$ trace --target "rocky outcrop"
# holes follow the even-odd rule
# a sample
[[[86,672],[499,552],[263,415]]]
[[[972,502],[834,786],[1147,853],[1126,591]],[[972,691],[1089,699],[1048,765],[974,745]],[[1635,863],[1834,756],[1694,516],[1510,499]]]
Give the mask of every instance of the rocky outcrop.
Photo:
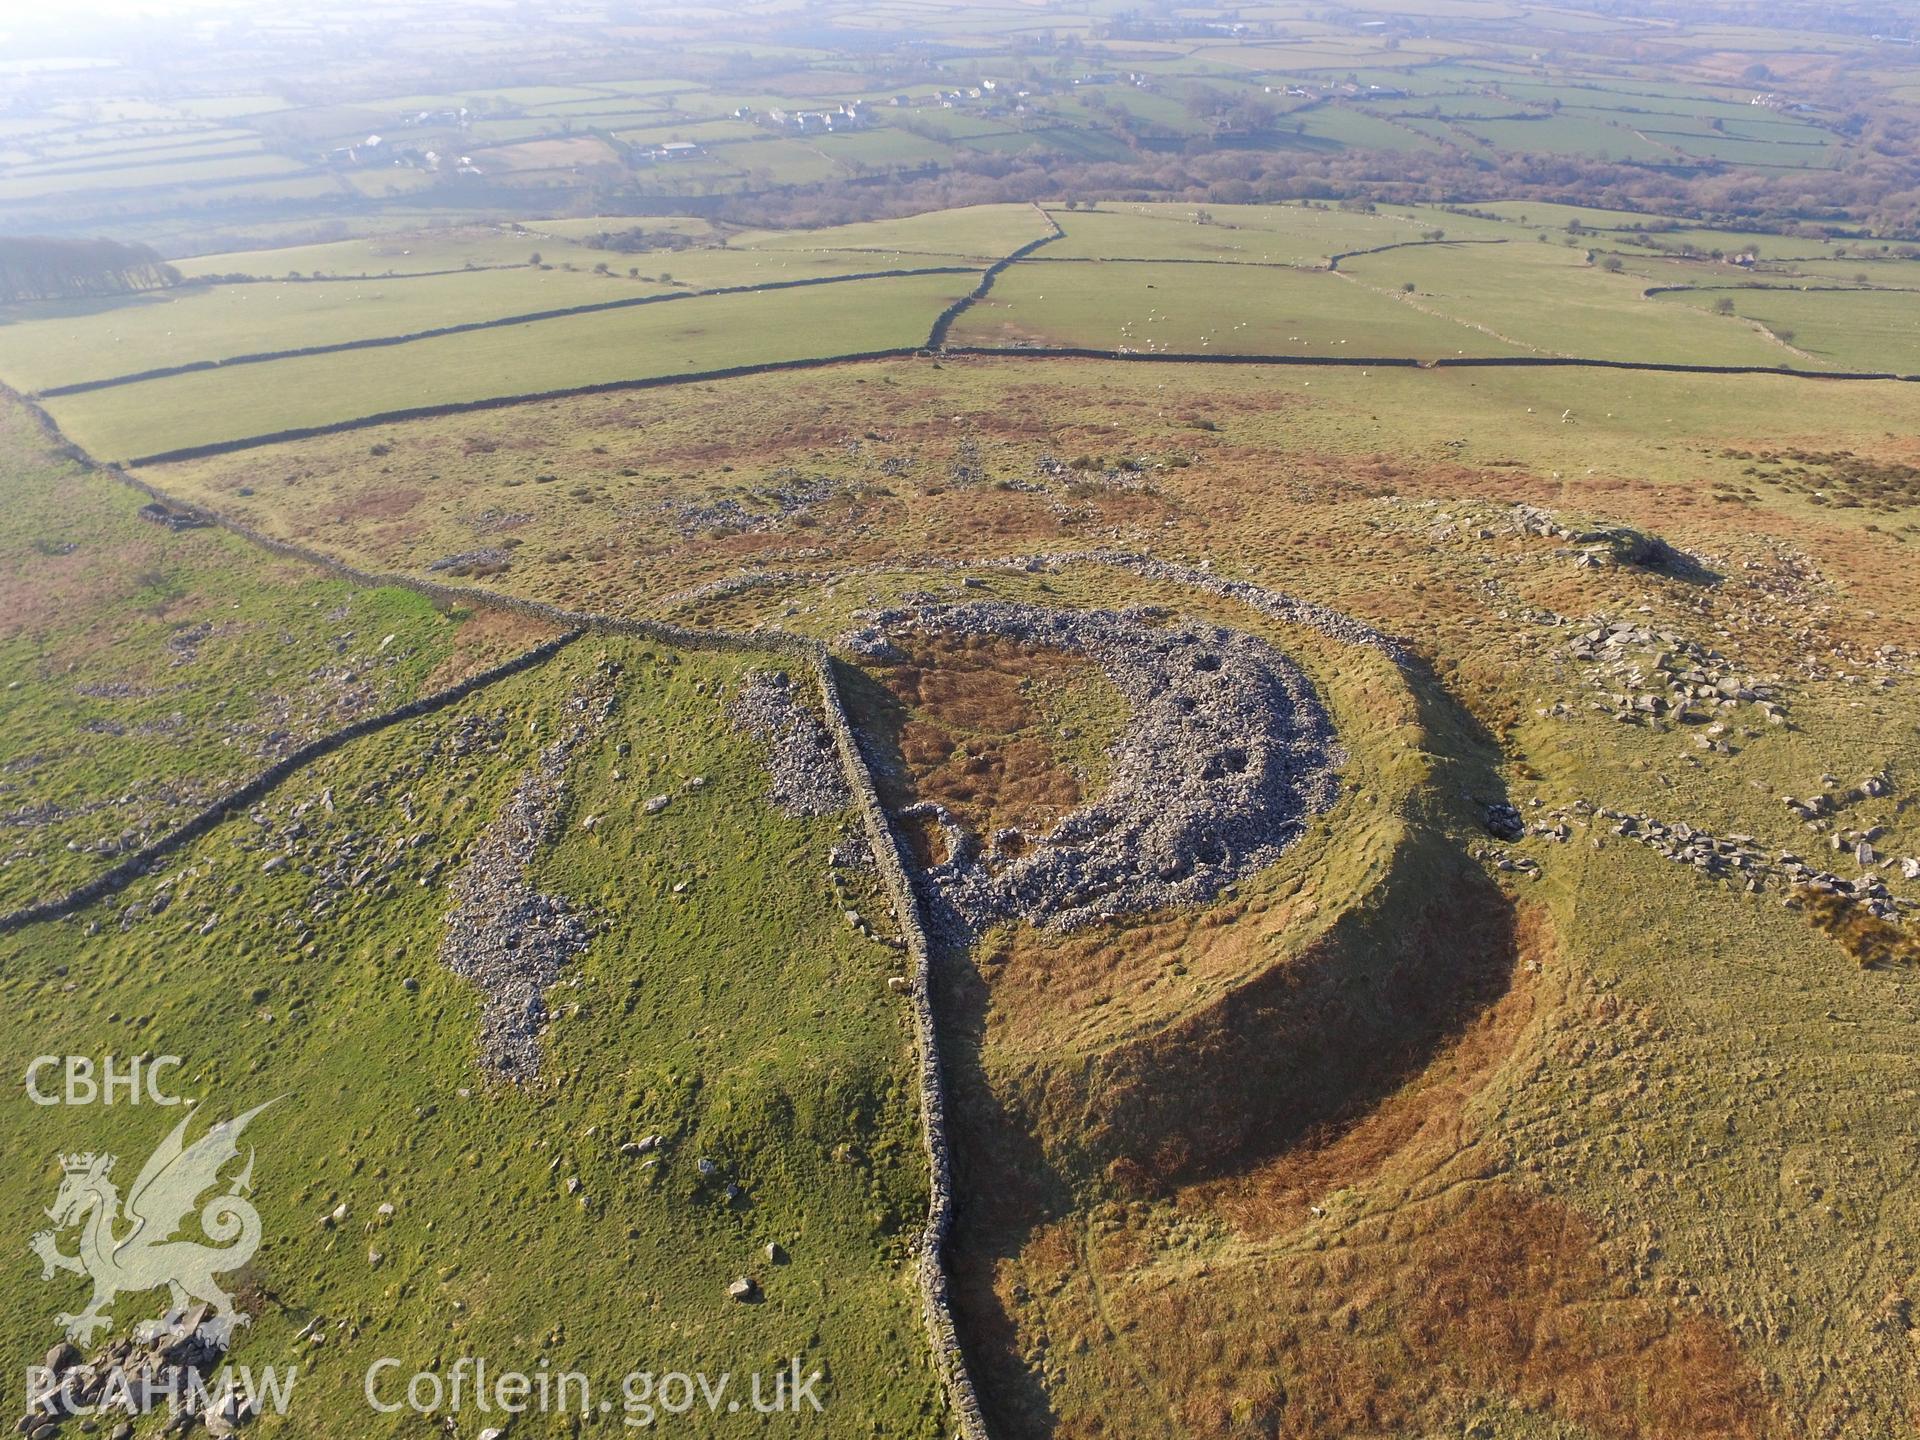
[[[1602,695],[1588,703],[1621,722],[1661,729],[1668,723],[1706,727],[1697,738],[1703,749],[1726,750],[1725,725],[1716,722],[1741,706],[1756,706],[1768,725],[1788,725],[1786,682],[1777,674],[1759,676],[1739,670],[1724,655],[1672,630],[1652,627],[1632,620],[1602,621],[1582,631],[1566,644],[1571,659],[1595,667],[1589,678]]]

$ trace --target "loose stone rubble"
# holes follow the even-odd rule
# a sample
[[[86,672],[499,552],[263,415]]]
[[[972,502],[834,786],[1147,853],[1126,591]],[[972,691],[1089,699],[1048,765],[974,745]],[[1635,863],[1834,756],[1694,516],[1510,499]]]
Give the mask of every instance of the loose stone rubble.
[[[774,530],[807,513],[842,490],[842,485],[825,476],[806,478],[790,467],[775,472],[766,484],[749,492],[744,501],[730,496],[701,502],[669,500],[658,501],[652,509],[684,537],[717,530],[733,533],[761,533]]]
[[[1024,570],[1058,569],[1077,563],[1093,563],[1121,569],[1140,578],[1182,585],[1241,603],[1274,620],[1311,629],[1341,643],[1373,648],[1401,665],[1410,658],[1404,646],[1381,631],[1335,609],[1245,581],[1218,576],[1207,569],[1161,560],[1140,553],[1112,550],[1049,554],[1018,563]]]
[[[1315,630],[1339,642],[1373,648],[1401,665],[1410,659],[1406,646],[1383,632],[1333,608],[1244,581],[1220,576],[1203,567],[1163,560],[1133,551],[1096,549],[970,560],[936,559],[925,561],[924,569],[958,574],[994,570],[1049,574],[1083,564],[1119,569],[1143,579],[1179,585],[1244,604],[1269,618]],[[753,570],[711,581],[664,597],[668,605],[690,605],[731,597],[752,590],[802,582],[833,583],[897,568],[888,566],[855,566],[814,573],[784,570]]]
[[[1785,898],[1802,889],[1834,894],[1847,898],[1878,919],[1899,923],[1920,912],[1920,901],[1892,894],[1880,872],[1897,868],[1904,879],[1920,876],[1920,859],[1908,858],[1898,862],[1879,854],[1862,833],[1837,831],[1824,836],[1831,851],[1852,858],[1858,872],[1850,876],[1823,869],[1792,849],[1767,846],[1750,834],[1715,835],[1684,822],[1664,822],[1652,816],[1579,801],[1567,807],[1552,809],[1527,826],[1528,833],[1563,843],[1570,841],[1575,825],[1610,828],[1613,835],[1645,846],[1671,861],[1692,867],[1706,878],[1732,884],[1749,894],[1778,893]],[[1784,797],[1787,808],[1801,816],[1832,811],[1792,797]]]
[[[429,572],[463,574],[479,567],[503,569],[510,565],[512,558],[511,551],[498,547],[487,547],[445,556],[431,562],[425,567]]]
[[[565,793],[568,764],[575,750],[602,727],[612,710],[619,667],[606,663],[565,702],[566,730],[542,749],[536,763],[477,841],[469,861],[448,887],[454,902],[438,957],[449,969],[476,984],[485,995],[479,1039],[483,1067],[498,1077],[524,1082],[539,1073],[539,1037],[548,1017],[543,995],[568,961],[588,948],[590,928],[563,898],[539,891],[527,877],[527,869],[555,826]]]
[[[1567,642],[1567,653],[1576,661],[1595,666],[1591,682],[1604,693],[1589,702],[1594,709],[1611,714],[1616,721],[1664,729],[1669,723],[1704,727],[1696,736],[1700,749],[1728,750],[1726,721],[1740,705],[1756,706],[1768,725],[1789,725],[1786,684],[1780,675],[1758,676],[1735,669],[1719,651],[1704,647],[1671,629],[1655,628],[1628,619],[1596,623]]]
[[[1345,762],[1330,720],[1308,679],[1278,650],[1257,636],[1209,624],[1172,620],[1160,609],[1072,611],[998,600],[955,604],[930,603],[864,614],[839,644],[857,656],[880,664],[902,656],[892,638],[905,631],[998,637],[1089,656],[1129,702],[1130,722],[1114,746],[1108,790],[1037,836],[1009,827],[990,836],[987,848],[941,806],[918,806],[946,832],[947,854],[926,878],[946,922],[972,932],[1014,917],[1063,929],[1130,912],[1210,899],[1232,882],[1269,864],[1304,833],[1307,817],[1329,808],[1337,794],[1336,768]]]
[[[1583,568],[1600,568],[1611,565],[1627,565],[1690,579],[1707,579],[1710,575],[1696,558],[1674,548],[1664,540],[1623,525],[1601,525],[1576,529],[1565,524],[1554,512],[1526,504],[1515,504],[1509,512],[1513,528],[1523,534],[1565,540],[1572,549],[1565,551]]]
[[[28,1413],[13,1427],[20,1434],[38,1437],[62,1433],[61,1421],[78,1416],[78,1431],[129,1440],[137,1417],[161,1413],[171,1418],[167,1427],[184,1433],[197,1424],[214,1437],[229,1436],[256,1415],[255,1402],[238,1385],[220,1375],[227,1345],[209,1319],[209,1307],[202,1303],[167,1321],[150,1322],[86,1358],[68,1341],[56,1345],[44,1358],[44,1381],[30,1390]]]
[[[746,676],[728,713],[736,727],[766,743],[765,766],[771,782],[769,799],[778,810],[793,816],[823,816],[848,807],[852,798],[836,757],[832,738],[819,718],[796,694],[790,675],[782,671],[761,669]]]

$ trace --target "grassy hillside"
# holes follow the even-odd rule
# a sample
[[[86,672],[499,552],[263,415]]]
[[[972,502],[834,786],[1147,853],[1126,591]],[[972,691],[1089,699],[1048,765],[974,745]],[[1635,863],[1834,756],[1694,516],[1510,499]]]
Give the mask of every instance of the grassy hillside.
[[[903,1009],[885,985],[894,953],[854,932],[833,886],[824,860],[841,822],[788,820],[768,808],[755,745],[733,732],[721,710],[742,663],[592,641],[451,711],[339,751],[117,898],[71,919],[6,936],[7,1053],[18,1069],[34,1054],[143,1049],[187,1057],[177,1087],[220,1115],[283,1096],[252,1132],[255,1191],[267,1238],[239,1290],[257,1314],[234,1359],[300,1367],[299,1392],[278,1434],[336,1434],[343,1415],[363,1414],[364,1369],[379,1356],[402,1358],[404,1375],[479,1353],[497,1367],[579,1369],[610,1397],[630,1370],[771,1371],[793,1355],[826,1373],[824,1415],[796,1421],[803,1433],[837,1433],[849,1415],[894,1434],[936,1434],[942,1413],[915,1302],[909,1247],[925,1199]],[[551,992],[541,1078],[524,1086],[489,1080],[478,1059],[476,989],[441,966],[447,886],[545,743],[569,725],[568,697],[613,674],[612,718],[572,760],[563,807],[530,878],[587,918],[593,941]],[[12,1219],[26,1234],[52,1193],[54,1150],[109,1146],[135,1169],[166,1129],[146,1110],[31,1112],[22,1101],[0,1149],[25,1176]],[[76,1285],[9,1287],[0,1332],[22,1364],[52,1343],[48,1316]],[[726,1286],[742,1273],[757,1279],[764,1303],[736,1304]],[[368,1420],[387,1434],[426,1434],[423,1419]],[[621,1150],[653,1134],[664,1139],[644,1158]]]

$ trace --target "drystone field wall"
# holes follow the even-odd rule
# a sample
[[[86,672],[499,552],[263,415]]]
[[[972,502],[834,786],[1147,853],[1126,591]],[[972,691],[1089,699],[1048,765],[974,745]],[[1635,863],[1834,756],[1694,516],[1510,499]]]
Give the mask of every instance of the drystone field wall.
[[[658,376],[614,380],[548,390],[397,409],[310,426],[290,428],[227,440],[182,447],[126,459],[127,465],[144,466],[212,457],[277,444],[416,420],[484,412],[538,402],[653,389],[846,364],[909,358],[922,353],[919,346],[905,346],[827,356],[763,362]]]
[[[304,562],[359,586],[403,588],[446,606],[468,606],[507,612],[562,628],[633,636],[688,649],[749,653],[778,652],[806,660],[819,644],[784,632],[766,631],[750,634],[690,627],[636,618],[600,615],[469,586],[458,586],[407,575],[365,571],[318,552],[265,534],[239,520],[201,505],[179,499],[123,469],[108,466],[109,474],[170,508],[203,518],[271,553]]]
[[[1920,374],[1874,371],[1811,370],[1787,366],[1691,364],[1548,355],[1420,357],[1398,356],[1315,356],[1286,353],[1217,354],[1202,352],[1152,352],[1024,343],[1002,346],[956,345],[931,341],[927,344],[821,355],[665,375],[623,379],[384,411],[325,423],[176,448],[128,458],[124,464],[146,466],[208,458],[272,445],[412,421],[489,411],[527,404],[919,357],[959,356],[1008,361],[1066,359],[1173,365],[1392,369],[1415,370],[1542,367],[1603,369],[1653,373],[1730,376],[1761,375],[1816,381],[1920,383]],[[950,326],[960,311],[938,317]]]
[[[941,311],[932,324],[927,342],[927,349],[936,350],[944,347],[952,325],[971,307],[990,292],[999,275],[1044,246],[1063,237],[1064,233],[1050,214],[1036,205],[1035,209],[1048,225],[1049,233],[1024,244],[991,265],[984,271],[975,287]]]
[[[929,1212],[918,1263],[923,1312],[937,1361],[941,1365],[964,1440],[988,1440],[984,1417],[962,1350],[951,1301],[945,1254],[953,1218],[952,1168],[945,1087],[931,998],[931,946],[901,840],[880,798],[845,709],[831,657],[823,646],[815,653],[813,669],[829,729],[847,776],[883,884],[889,895],[911,967],[909,992],[918,1044],[921,1118],[929,1169]]]

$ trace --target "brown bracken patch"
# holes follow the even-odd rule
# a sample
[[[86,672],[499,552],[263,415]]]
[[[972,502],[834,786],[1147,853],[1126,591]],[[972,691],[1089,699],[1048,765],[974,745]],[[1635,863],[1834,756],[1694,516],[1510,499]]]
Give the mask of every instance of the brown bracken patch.
[[[1470,1184],[1353,1229],[1337,1248],[1268,1258],[1167,1281],[1149,1270],[1132,1284],[1106,1280],[1103,1310],[1172,1407],[1182,1434],[1317,1437],[1429,1432],[1487,1401],[1550,1413],[1608,1440],[1753,1440],[1777,1429],[1761,1376],[1720,1321],[1635,1290],[1624,1256],[1582,1217],[1560,1202],[1496,1181]],[[1064,1416],[1057,1437],[1118,1432]]]
[[[976,1354],[994,1380],[1000,1434],[1074,1440],[1137,1435],[1323,1437],[1448,1433],[1486,1405],[1548,1414],[1602,1440],[1758,1440],[1780,1429],[1761,1374],[1722,1322],[1654,1294],[1633,1276],[1637,1253],[1565,1204],[1503,1180],[1497,1153],[1479,1142],[1469,1104],[1520,1049],[1557,970],[1545,912],[1529,908],[1515,916],[1515,982],[1404,1082],[1359,1116],[1322,1126],[1241,1174],[1189,1183],[1166,1205],[1103,1205],[1098,1225],[1068,1217],[1035,1226],[1014,1258],[967,1272],[969,1310],[981,1312]],[[1074,1384],[1039,1383],[1024,1360],[1041,1340],[1053,1355],[1104,1355],[1097,1410]],[[1359,1217],[1314,1238],[1312,1209],[1333,1191],[1365,1186]]]
[[[1063,680],[1092,663],[1079,656],[1018,643],[1004,638],[937,635],[914,640],[905,661],[876,669],[877,678],[902,706],[895,737],[918,799],[941,803],[982,837],[1010,824],[1035,831],[1048,828],[1081,803],[1081,787],[1071,768],[1057,758],[1046,734],[1046,719],[1035,697],[1035,685]]]
[[[428,693],[446,687],[543,643],[556,633],[553,626],[506,611],[483,609],[477,611],[454,630],[452,648],[426,679],[421,691]]]

